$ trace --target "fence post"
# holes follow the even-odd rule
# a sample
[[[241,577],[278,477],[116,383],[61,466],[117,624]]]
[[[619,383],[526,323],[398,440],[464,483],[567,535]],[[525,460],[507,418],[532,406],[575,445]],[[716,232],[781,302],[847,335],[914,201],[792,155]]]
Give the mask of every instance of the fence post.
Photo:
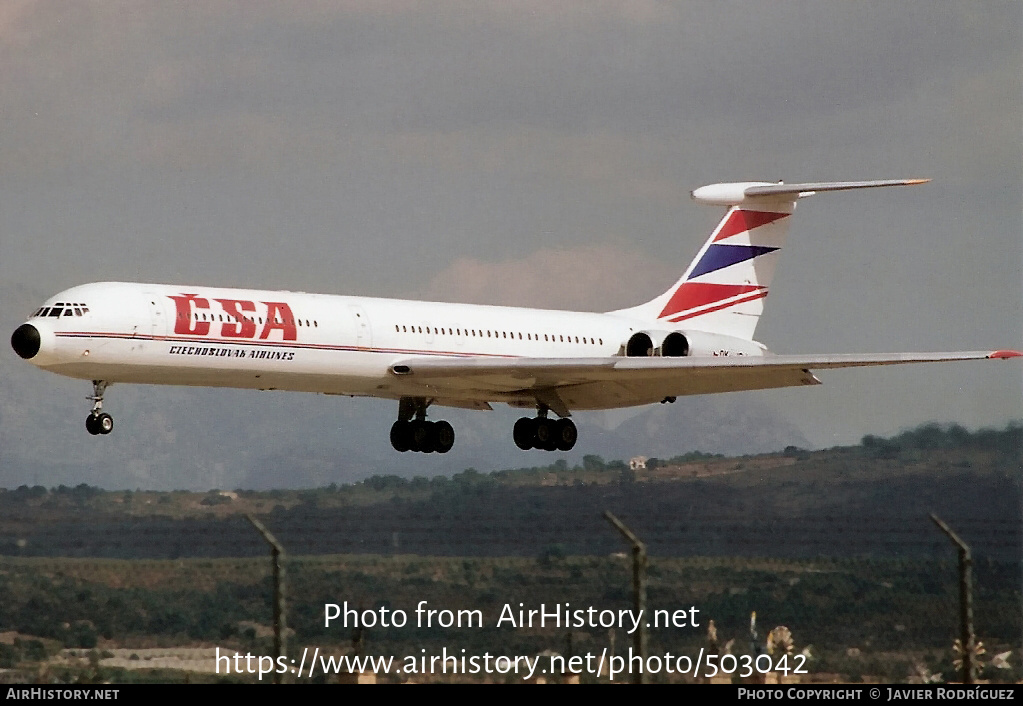
[[[632,684],[643,684],[647,682],[645,671],[647,651],[646,618],[646,579],[647,557],[646,545],[623,523],[609,511],[605,511],[604,516],[632,545],[633,563],[633,579],[634,609],[639,617],[639,623],[634,636],[634,648],[641,658],[641,668],[632,674]]]
[[[973,624],[972,583],[971,575],[972,557],[969,547],[955,534],[953,530],[934,513],[930,513],[930,517],[940,530],[945,533],[958,548],[959,558],[960,632],[960,641],[963,653],[962,661],[962,680],[964,684],[975,684],[976,665],[974,663],[974,652],[976,645]]]
[[[280,658],[286,656],[286,629],[285,596],[285,580],[283,563],[284,553],[284,548],[262,523],[250,514],[246,513],[245,517],[260,533],[271,548],[272,575],[274,587],[273,602],[274,660],[275,666],[280,664]],[[275,667],[273,677],[273,683],[278,684],[282,683],[282,675]]]

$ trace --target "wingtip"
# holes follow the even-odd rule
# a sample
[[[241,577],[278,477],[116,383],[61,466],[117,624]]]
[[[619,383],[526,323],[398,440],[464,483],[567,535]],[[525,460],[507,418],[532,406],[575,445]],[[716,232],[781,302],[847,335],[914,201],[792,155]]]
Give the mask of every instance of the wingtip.
[[[915,185],[927,183],[931,181],[931,178],[918,178],[906,180],[906,185]]]
[[[1012,350],[998,350],[990,353],[987,357],[990,359],[1006,359],[1018,357],[1023,357],[1023,352]]]

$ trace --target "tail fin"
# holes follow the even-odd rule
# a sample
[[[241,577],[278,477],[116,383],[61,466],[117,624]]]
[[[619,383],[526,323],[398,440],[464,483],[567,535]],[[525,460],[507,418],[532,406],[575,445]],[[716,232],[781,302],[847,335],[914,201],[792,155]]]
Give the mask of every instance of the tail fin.
[[[756,182],[714,184],[692,191],[692,198],[700,203],[729,206],[728,210],[683,275],[669,290],[646,304],[613,313],[669,324],[674,329],[684,322],[686,327],[752,340],[773,276],[779,252],[783,246],[797,200],[817,192],[918,184],[928,179],[851,182],[833,182],[792,184]]]

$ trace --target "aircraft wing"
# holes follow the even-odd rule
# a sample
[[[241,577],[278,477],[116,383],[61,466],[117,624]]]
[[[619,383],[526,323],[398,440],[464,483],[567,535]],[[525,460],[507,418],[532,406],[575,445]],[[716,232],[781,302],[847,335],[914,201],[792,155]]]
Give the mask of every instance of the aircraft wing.
[[[437,398],[502,400],[531,396],[547,405],[560,415],[572,408],[585,409],[646,403],[674,396],[821,384],[811,371],[839,368],[1018,357],[1023,353],[1004,350],[958,352],[739,356],[705,357],[507,358],[417,356],[400,360],[391,366],[392,373],[436,393]]]

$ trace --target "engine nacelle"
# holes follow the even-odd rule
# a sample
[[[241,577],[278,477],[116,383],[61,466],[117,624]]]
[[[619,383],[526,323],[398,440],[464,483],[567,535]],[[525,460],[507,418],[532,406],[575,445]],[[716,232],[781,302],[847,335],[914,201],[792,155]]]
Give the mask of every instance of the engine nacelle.
[[[660,355],[666,357],[682,357],[690,355],[691,351],[690,343],[687,337],[682,332],[674,331],[665,336],[660,347]]]
[[[674,357],[697,356],[762,355],[764,351],[760,345],[754,342],[723,335],[699,331],[647,331],[635,332],[624,345],[624,355],[628,357],[646,357],[651,356]]]
[[[641,331],[633,334],[624,346],[624,354],[628,357],[636,357],[657,356],[680,357],[689,355],[690,346],[686,336],[680,332],[674,331]]]
[[[624,346],[624,355],[627,357],[642,357],[653,356],[659,347],[660,341],[665,334],[660,332],[639,331],[633,334]]]

